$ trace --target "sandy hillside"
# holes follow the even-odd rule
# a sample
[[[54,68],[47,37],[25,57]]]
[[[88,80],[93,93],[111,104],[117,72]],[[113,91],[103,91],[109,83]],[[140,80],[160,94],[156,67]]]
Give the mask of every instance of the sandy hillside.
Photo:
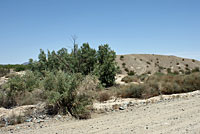
[[[60,121],[52,122],[53,121],[46,122],[39,124],[26,124],[14,126],[10,126],[5,128],[1,128],[0,133],[3,134],[13,133],[18,134],[81,134],[79,133],[91,134],[95,133],[102,134],[127,134],[132,133],[130,134],[136,133],[147,134],[145,133],[152,134],[167,134],[171,133],[176,134],[200,134],[200,94],[197,95],[184,98],[177,98],[173,100],[169,100],[137,107],[130,107],[127,109],[120,111],[116,111],[110,112],[106,114],[100,115],[91,119],[87,120],[77,121],[79,120]]]
[[[120,58],[121,55],[117,55],[116,61],[120,67],[122,71],[123,74],[126,74],[122,65],[123,63],[127,64],[124,66],[130,70],[133,70],[138,73],[136,74],[141,74],[149,72],[154,73],[159,71],[164,72],[166,72],[169,67],[172,71],[190,70],[194,69],[196,67],[200,67],[200,61],[192,59],[183,58],[174,56],[159,55],[149,54],[132,54],[128,55],[122,55],[125,57],[121,59]]]

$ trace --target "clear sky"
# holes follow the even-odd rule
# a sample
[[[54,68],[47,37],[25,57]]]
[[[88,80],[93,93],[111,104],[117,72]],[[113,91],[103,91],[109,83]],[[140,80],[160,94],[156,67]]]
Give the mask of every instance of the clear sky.
[[[179,56],[197,59],[200,60],[200,0],[0,0],[0,64],[9,64],[22,63],[28,61],[29,58],[37,59],[40,47],[45,50],[57,50],[63,47],[73,46],[70,40],[70,36],[74,34],[78,36],[78,40],[79,45],[85,42],[89,43],[91,47],[96,48],[101,44],[107,43],[119,54],[129,54],[138,53],[174,55]]]

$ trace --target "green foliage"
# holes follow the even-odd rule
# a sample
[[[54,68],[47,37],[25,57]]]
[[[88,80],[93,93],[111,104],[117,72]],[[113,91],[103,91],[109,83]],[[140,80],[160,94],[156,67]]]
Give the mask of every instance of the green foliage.
[[[82,74],[87,75],[94,70],[96,62],[97,62],[96,55],[96,50],[91,48],[90,47],[88,43],[84,43],[81,47],[79,51],[78,52],[78,58],[80,67],[80,71]]]
[[[50,52],[49,50],[47,55],[41,48],[38,58],[38,61],[33,61],[31,58],[29,61],[29,66],[32,71],[37,72],[38,72],[43,76],[45,75],[45,71],[49,71],[54,72],[61,70],[67,73],[81,73],[82,75],[95,74],[97,75],[102,84],[106,86],[106,87],[111,86],[114,84],[116,74],[119,69],[115,61],[116,56],[115,52],[107,45],[108,44],[99,46],[99,50],[97,51],[94,49],[90,48],[89,44],[88,43],[84,43],[80,48],[76,47],[76,50],[71,50],[73,51],[69,54],[67,51],[67,49],[63,48],[56,52],[54,51]]]
[[[171,68],[167,68],[167,72],[168,74],[172,73],[171,70]]]
[[[10,69],[4,68],[0,68],[0,77],[2,77],[6,75],[10,72]]]
[[[44,89],[48,91],[49,92],[49,96],[48,99],[50,103],[56,106],[60,109],[64,111],[64,112],[67,111],[72,115],[77,118],[81,118],[79,119],[85,118],[89,118],[90,116],[88,106],[90,106],[92,102],[90,99],[90,97],[85,94],[79,94],[77,90],[77,89],[79,85],[82,80],[82,76],[79,74],[70,74],[59,71],[55,74],[51,73],[46,74],[44,81]]]
[[[105,45],[103,45],[99,46],[99,50],[97,52],[97,62],[95,70],[95,72],[99,78],[99,79],[104,86],[108,87],[113,85],[115,81],[115,76],[117,72],[117,65],[115,61],[116,55],[116,53],[112,50],[111,49],[106,43]]]
[[[24,71],[28,69],[29,69],[29,65],[25,65],[17,64],[12,65],[8,64],[9,65],[0,65],[0,76],[2,72],[6,72],[9,73],[11,68],[12,69],[15,71],[19,72],[20,71]]]
[[[132,70],[128,72],[128,75],[131,76],[135,75],[135,72]]]
[[[200,71],[199,67],[195,67],[192,71],[193,73],[196,72],[200,72]]]

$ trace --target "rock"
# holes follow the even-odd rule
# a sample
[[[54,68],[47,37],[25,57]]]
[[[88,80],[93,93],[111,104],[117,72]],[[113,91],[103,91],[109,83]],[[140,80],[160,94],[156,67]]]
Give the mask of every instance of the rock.
[[[39,123],[44,122],[44,120],[40,120],[40,119],[35,122]]]
[[[62,118],[62,116],[61,115],[57,115],[58,118]]]
[[[31,122],[32,120],[32,118],[30,118],[24,121],[28,122]]]
[[[125,108],[123,107],[119,107],[119,110],[125,110]]]

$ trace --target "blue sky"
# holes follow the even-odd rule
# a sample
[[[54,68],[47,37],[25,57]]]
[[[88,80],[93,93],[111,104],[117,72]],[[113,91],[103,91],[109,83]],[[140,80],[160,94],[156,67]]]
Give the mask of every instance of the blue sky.
[[[78,36],[78,40],[79,45],[85,42],[89,43],[91,47],[96,48],[101,44],[107,43],[119,54],[127,54],[138,53],[174,55],[179,56],[197,59],[200,60],[200,0],[0,0],[0,64],[13,64],[26,62],[30,58],[37,59],[40,48],[47,50],[57,50],[63,47],[73,46],[70,40],[70,36],[74,34]]]

